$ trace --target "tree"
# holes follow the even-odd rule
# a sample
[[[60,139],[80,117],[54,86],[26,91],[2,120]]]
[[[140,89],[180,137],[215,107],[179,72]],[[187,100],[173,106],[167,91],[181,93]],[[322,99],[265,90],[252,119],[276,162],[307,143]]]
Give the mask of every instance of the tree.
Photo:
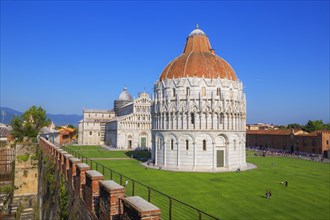
[[[12,130],[11,134],[16,138],[17,138],[18,141],[22,141],[24,136],[23,120],[22,117],[14,116],[13,119],[12,119],[10,124],[11,124],[13,130]]]
[[[302,125],[295,123],[293,124],[288,124],[287,127],[289,129],[301,129],[304,127]]]
[[[307,132],[312,132],[318,130],[322,130],[329,129],[329,125],[328,124],[324,124],[322,120],[318,120],[314,121],[309,120],[307,124],[304,126],[303,130]]]
[[[20,140],[22,140],[24,136],[32,138],[37,136],[41,128],[46,126],[50,124],[50,120],[48,119],[46,115],[46,111],[42,108],[40,107],[32,106],[20,117],[15,117],[11,122],[11,124],[13,128],[13,133],[14,137],[16,137]]]
[[[70,124],[66,127],[74,129],[76,128],[72,125]]]

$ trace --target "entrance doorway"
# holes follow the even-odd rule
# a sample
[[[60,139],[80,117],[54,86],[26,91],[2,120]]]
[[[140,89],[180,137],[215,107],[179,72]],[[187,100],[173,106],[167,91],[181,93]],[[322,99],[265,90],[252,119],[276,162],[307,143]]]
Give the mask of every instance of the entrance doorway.
[[[224,167],[224,150],[217,150],[217,167]]]
[[[132,140],[128,140],[128,148],[132,148]]]
[[[139,145],[143,148],[146,147],[146,139],[147,138],[143,137],[141,139],[141,145]]]

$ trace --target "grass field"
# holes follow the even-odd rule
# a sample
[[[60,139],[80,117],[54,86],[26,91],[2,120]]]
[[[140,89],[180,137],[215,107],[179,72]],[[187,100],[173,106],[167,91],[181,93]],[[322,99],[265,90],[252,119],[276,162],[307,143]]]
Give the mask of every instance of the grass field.
[[[110,151],[106,150],[99,146],[70,146],[69,148],[80,154],[84,155],[85,157],[94,158],[129,158],[126,154],[127,151]]]
[[[330,182],[330,165],[327,163],[320,163],[289,158],[273,157],[248,157],[247,161],[258,166],[258,168],[248,171],[238,173],[234,172],[226,173],[207,173],[175,172],[150,169],[146,169],[135,160],[99,160],[98,162],[108,167],[133,179],[141,182],[164,193],[222,219],[325,219],[330,219],[330,194],[329,190]],[[119,151],[114,151],[101,154],[100,157],[112,157],[117,158],[121,156]],[[84,156],[96,158],[94,148],[84,148]],[[272,199],[265,199],[265,193],[268,188],[272,191]],[[281,181],[288,180],[288,187],[282,186]],[[109,179],[109,174],[104,175]],[[120,152],[124,156],[125,152]]]

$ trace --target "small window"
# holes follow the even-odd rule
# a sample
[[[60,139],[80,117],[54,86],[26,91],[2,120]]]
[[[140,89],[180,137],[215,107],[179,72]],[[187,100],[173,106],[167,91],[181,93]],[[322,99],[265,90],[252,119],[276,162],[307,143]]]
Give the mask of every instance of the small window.
[[[186,87],[186,95],[189,96],[190,94],[190,88],[188,87]]]
[[[194,126],[195,118],[194,113],[191,113],[191,124],[193,124]]]
[[[203,150],[206,151],[206,140],[203,140]]]
[[[329,143],[329,141],[327,139],[326,142],[327,146]]]
[[[221,94],[220,88],[217,88],[217,96],[220,96]]]
[[[90,131],[90,135],[92,135],[92,131]]]
[[[174,98],[176,96],[176,92],[174,87],[172,90],[173,96]]]
[[[186,140],[186,150],[189,150],[189,142],[190,141]]]
[[[206,88],[204,87],[202,87],[202,96],[206,96]]]
[[[98,133],[98,136],[100,136],[100,133]]]
[[[174,142],[172,138],[171,140],[171,150],[175,149],[174,148]]]

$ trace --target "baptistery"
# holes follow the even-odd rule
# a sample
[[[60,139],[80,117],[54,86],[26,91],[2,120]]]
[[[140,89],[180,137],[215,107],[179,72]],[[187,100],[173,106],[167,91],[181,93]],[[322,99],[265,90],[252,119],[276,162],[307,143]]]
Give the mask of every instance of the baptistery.
[[[205,33],[198,27],[188,35],[182,54],[171,61],[164,69],[154,87],[154,92],[152,110],[152,156],[155,166],[171,170],[194,171],[229,171],[246,168],[245,146],[246,132],[246,98],[243,92],[243,85],[228,62],[218,56],[212,48],[209,40]]]

